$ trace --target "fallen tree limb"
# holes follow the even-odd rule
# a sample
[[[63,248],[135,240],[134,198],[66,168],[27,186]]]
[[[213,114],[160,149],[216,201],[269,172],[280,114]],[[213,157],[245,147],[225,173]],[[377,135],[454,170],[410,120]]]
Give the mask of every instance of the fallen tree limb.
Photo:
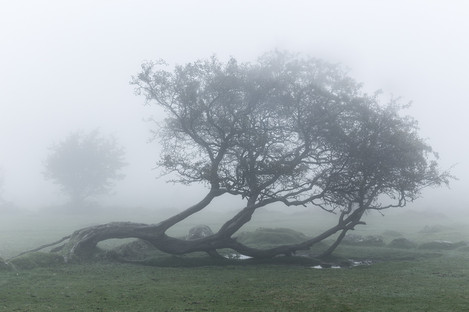
[[[26,254],[39,251],[48,247],[54,246],[70,238],[73,235],[68,235],[55,242],[43,245],[31,250],[26,251],[21,253],[6,260],[7,262],[11,260],[19,257]]]

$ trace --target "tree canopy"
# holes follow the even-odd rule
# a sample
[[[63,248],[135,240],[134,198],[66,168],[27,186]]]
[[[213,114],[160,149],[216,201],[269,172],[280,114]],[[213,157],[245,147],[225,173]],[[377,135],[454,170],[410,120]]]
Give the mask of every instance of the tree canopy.
[[[448,183],[448,174],[437,171],[436,156],[429,145],[419,137],[416,120],[399,114],[401,106],[394,100],[385,105],[380,104],[378,94],[368,95],[341,67],[313,58],[302,58],[292,54],[275,51],[262,56],[256,63],[239,63],[233,58],[224,64],[215,57],[176,67],[171,71],[162,68],[164,61],[143,63],[142,72],[133,80],[138,92],[145,95],[147,102],[162,106],[168,114],[165,125],[159,132],[164,149],[159,164],[169,172],[176,172],[183,183],[205,182],[218,195],[224,193],[239,195],[247,199],[247,207],[251,212],[260,207],[279,201],[287,205],[313,205],[331,211],[340,210],[344,217],[356,210],[379,209],[405,205],[408,200],[415,200],[423,187]]]
[[[87,228],[74,232],[66,246],[67,256],[88,255],[100,240],[112,238],[137,237],[145,240],[164,252],[178,255],[201,250],[215,256],[218,249],[229,248],[251,257],[271,257],[281,254],[289,255],[331,237],[336,239],[323,255],[331,254],[349,230],[362,223],[362,217],[367,211],[401,207],[419,197],[421,189],[448,183],[451,176],[438,168],[436,155],[428,144],[419,136],[417,122],[411,117],[402,115],[402,106],[395,98],[383,104],[378,94],[367,94],[340,66],[317,59],[276,51],[261,56],[255,63],[240,63],[234,57],[223,63],[215,57],[171,68],[162,61],[143,63],[141,72],[130,81],[136,88],[136,92],[145,96],[148,105],[158,105],[166,111],[165,123],[156,130],[163,148],[158,164],[165,171],[176,175],[175,181],[187,184],[202,183],[207,186],[207,193],[200,202],[157,224],[115,223]],[[257,249],[241,244],[233,235],[250,220],[258,208],[280,203],[286,207],[299,206],[326,210],[337,215],[337,222],[324,232],[303,242],[266,249]],[[208,206],[213,199],[225,195],[238,196],[244,200],[238,212],[220,226],[219,230],[203,238],[188,240],[168,236],[165,232],[171,227]]]
[[[45,169],[44,174],[46,178],[61,186],[63,192],[70,197],[72,204],[79,205],[83,204],[84,200],[93,196],[109,193],[113,186],[115,181],[125,177],[119,172],[126,164],[124,161],[124,151],[113,137],[105,137],[101,135],[97,129],[88,133],[76,132],[72,133],[66,138],[58,144],[51,146],[51,152],[45,162]]]

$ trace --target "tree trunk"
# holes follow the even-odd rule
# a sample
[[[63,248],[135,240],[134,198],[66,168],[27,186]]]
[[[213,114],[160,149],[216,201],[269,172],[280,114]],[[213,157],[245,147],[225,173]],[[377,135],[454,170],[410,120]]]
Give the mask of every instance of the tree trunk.
[[[323,258],[330,256],[333,252],[339,245],[342,241],[346,234],[348,230],[349,229],[344,229],[339,235],[335,242],[325,251],[318,257]]]
[[[191,240],[180,239],[168,236],[164,232],[164,226],[160,224],[150,225],[138,223],[124,222],[116,222],[84,228],[73,233],[66,244],[56,252],[61,253],[66,261],[81,260],[91,259],[98,252],[97,245],[100,241],[109,239],[136,238],[144,240],[150,243],[158,249],[166,253],[178,255],[194,252],[206,252],[212,256],[218,256],[216,250],[226,248],[228,248],[245,255],[255,258],[270,258],[280,255],[293,255],[299,250],[307,250],[316,243],[320,242],[341,230],[344,235],[345,231],[341,225],[337,225],[317,236],[298,244],[284,245],[268,249],[258,249],[247,246],[230,237],[226,237],[223,233],[218,232],[210,236],[199,239]],[[330,252],[338,245],[339,241],[330,248],[333,248]]]
[[[63,246],[53,249],[53,252],[60,252],[64,257],[65,261],[82,260],[91,259],[98,251],[97,244],[101,241],[112,239],[135,238],[145,240],[161,251],[171,254],[179,255],[194,252],[205,252],[212,256],[219,258],[218,249],[228,248],[247,256],[255,258],[270,258],[279,255],[293,255],[299,250],[307,250],[312,246],[330,237],[340,231],[342,232],[334,243],[322,256],[330,255],[340,243],[346,232],[358,224],[364,223],[359,221],[363,212],[343,213],[338,224],[325,231],[320,235],[297,244],[283,245],[268,249],[258,249],[247,246],[237,241],[232,235],[243,225],[249,221],[258,206],[251,203],[223,225],[218,232],[203,238],[190,240],[180,239],[168,236],[165,232],[172,226],[204,208],[220,193],[216,190],[211,190],[200,202],[184,211],[157,224],[147,224],[127,222],[117,222],[94,226],[81,229],[55,243],[42,246],[38,249],[52,246],[69,239]]]

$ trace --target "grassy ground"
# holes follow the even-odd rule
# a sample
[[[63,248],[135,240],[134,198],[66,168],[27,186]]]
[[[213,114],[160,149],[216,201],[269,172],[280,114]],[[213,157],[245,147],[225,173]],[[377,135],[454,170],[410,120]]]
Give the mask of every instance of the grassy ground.
[[[315,269],[304,263],[293,265],[242,262],[238,264],[214,265],[207,261],[167,257],[161,263],[166,266],[149,266],[100,262],[68,265],[56,264],[52,266],[14,271],[0,271],[0,311],[337,311],[469,311],[469,251],[465,248],[449,250],[394,249],[387,247],[341,246],[335,254],[347,258],[376,260],[372,265],[338,269]],[[15,222],[4,222],[0,231],[0,256],[7,258],[19,252],[59,238],[90,221],[75,218],[69,222],[42,222],[38,219],[23,221],[17,216]],[[412,227],[409,220],[401,219],[405,221],[394,225],[390,222],[384,226],[364,228],[355,232],[363,235],[388,233],[383,236],[386,242],[399,235],[420,243],[436,239],[467,240],[467,226],[440,224],[436,232],[424,233],[420,231],[424,225],[434,225],[434,220],[415,219]]]
[[[158,267],[102,263],[53,267],[1,273],[0,286],[0,311],[469,311],[469,259],[460,255],[445,255],[434,259],[414,261],[394,261],[378,263],[372,265],[347,269],[317,269],[301,266],[267,265],[239,265],[195,267]]]

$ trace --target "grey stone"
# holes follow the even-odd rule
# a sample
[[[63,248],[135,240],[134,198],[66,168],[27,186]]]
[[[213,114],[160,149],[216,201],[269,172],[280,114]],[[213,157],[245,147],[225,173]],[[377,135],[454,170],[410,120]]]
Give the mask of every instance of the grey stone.
[[[342,242],[344,244],[348,245],[369,246],[384,246],[385,244],[381,236],[377,236],[373,235],[363,236],[355,234],[347,234],[344,238]]]
[[[390,242],[388,246],[394,248],[399,248],[406,249],[415,248],[416,246],[417,245],[413,242],[405,238],[396,238]]]
[[[213,231],[211,230],[209,226],[205,225],[198,225],[190,229],[188,234],[186,237],[187,240],[191,240],[200,239],[208,236],[213,235]]]

